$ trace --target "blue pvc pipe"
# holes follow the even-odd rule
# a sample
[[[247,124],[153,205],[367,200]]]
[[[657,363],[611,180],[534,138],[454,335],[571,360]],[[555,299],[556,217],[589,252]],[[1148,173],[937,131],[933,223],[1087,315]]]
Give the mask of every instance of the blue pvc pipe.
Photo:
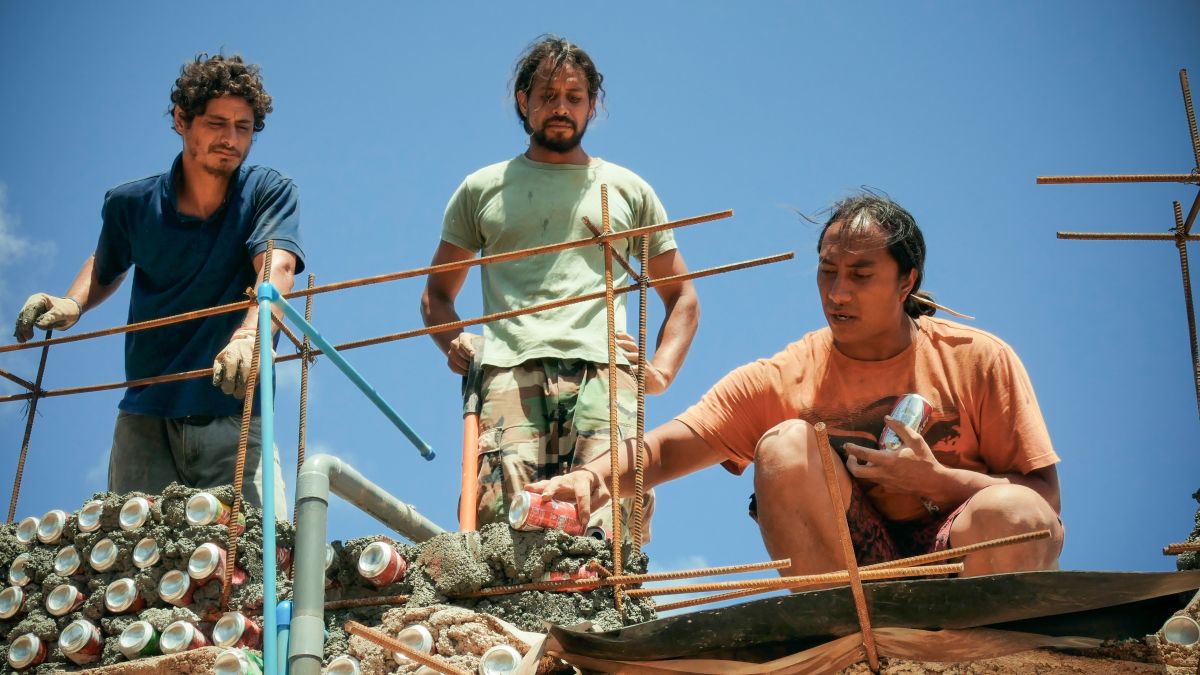
[[[259,324],[258,328],[260,359],[258,390],[260,394],[261,436],[262,515],[264,584],[263,589],[263,611],[264,615],[263,638],[264,672],[274,674],[278,672],[277,660],[276,573],[276,532],[274,482],[275,474],[273,354],[271,301],[279,299],[279,294],[270,282],[264,282],[259,288],[257,296],[259,308]]]
[[[286,318],[303,331],[314,343],[377,407],[412,443],[426,460],[434,460],[435,452],[399,415],[381,396],[310,323],[271,287],[272,301],[283,309]]]
[[[287,675],[291,619],[292,615],[292,602],[288,600],[283,600],[278,603],[277,607],[278,629],[278,650],[282,657],[279,662],[278,675]],[[271,671],[264,671],[265,675]]]

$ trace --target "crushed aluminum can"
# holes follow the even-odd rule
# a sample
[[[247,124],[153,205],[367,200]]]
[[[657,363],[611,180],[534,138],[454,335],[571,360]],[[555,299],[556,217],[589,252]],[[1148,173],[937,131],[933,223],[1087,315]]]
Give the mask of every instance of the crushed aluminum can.
[[[65,529],[70,517],[65,511],[56,509],[47,513],[41,518],[37,527],[37,540],[43,544],[53,544],[58,542],[62,537]]]
[[[590,526],[585,531],[584,536],[602,541],[611,540],[612,537],[610,532],[605,528],[597,526]]]
[[[146,606],[145,600],[137,588],[135,581],[131,578],[124,578],[113,581],[105,590],[104,601],[106,609],[112,614],[121,614],[139,611]]]
[[[407,570],[407,561],[395,548],[392,544],[384,541],[376,541],[364,548],[359,557],[357,567],[359,574],[373,585],[377,587],[383,587],[400,580]]]
[[[142,527],[151,518],[151,508],[154,502],[146,497],[132,497],[124,503],[119,514],[119,524],[121,529],[127,531],[133,531]]]
[[[227,558],[226,550],[220,545],[210,542],[201,545],[195,549],[189,558],[188,567],[188,575],[195,580],[197,586],[202,586],[214,580],[223,582]],[[246,576],[245,571],[235,566],[231,579],[232,585],[240,585],[245,582]]]
[[[81,571],[82,561],[77,549],[73,546],[65,546],[59,550],[54,559],[53,570],[56,575],[63,577],[69,577]]]
[[[133,564],[139,569],[148,569],[160,561],[160,551],[156,541],[152,538],[146,537],[137,542],[132,553]]]
[[[37,533],[40,522],[38,518],[33,516],[29,516],[21,520],[16,529],[15,535],[18,543],[27,546],[37,542]]]
[[[552,581],[573,580],[594,579],[599,577],[599,573],[591,569],[585,564],[580,566],[573,572],[561,572],[553,571],[544,573],[541,578],[541,581]],[[566,585],[557,587],[557,590],[576,592],[577,591],[590,591],[600,587],[596,584],[581,584],[579,585]]]
[[[413,624],[401,630],[396,636],[396,640],[413,650],[419,653],[428,655],[433,653],[433,638],[428,628],[420,624]],[[398,652],[393,652],[393,658],[399,664],[408,664],[412,661],[405,654]]]
[[[46,644],[35,635],[31,633],[26,633],[15,639],[8,648],[8,662],[11,667],[17,670],[23,670],[41,664],[45,659],[47,651]]]
[[[336,559],[336,551],[331,543],[327,543],[325,551],[325,555],[324,570],[325,574],[324,585],[325,590],[329,590],[334,587],[335,583],[336,570],[334,568],[334,563]]]
[[[223,502],[209,492],[198,492],[187,500],[185,508],[185,516],[189,526],[222,525],[228,525],[232,516],[231,506]],[[237,523],[243,527],[245,526],[245,514],[239,511]]]
[[[13,618],[22,613],[26,610],[25,603],[26,596],[22,588],[14,586],[10,586],[0,591],[0,620],[8,620]]]
[[[59,648],[63,655],[80,666],[100,660],[104,645],[104,640],[99,628],[93,623],[84,619],[79,619],[68,625],[59,636],[58,643]]]
[[[358,659],[349,655],[343,655],[335,658],[325,667],[324,675],[361,675],[361,665]]]
[[[526,491],[521,491],[513,497],[509,507],[509,523],[513,529],[527,531],[550,529],[559,529],[569,534],[577,536],[585,534],[585,526],[579,522],[575,506],[566,502],[551,500],[543,500],[542,496]]]
[[[148,621],[136,621],[125,628],[118,639],[118,649],[129,660],[158,655],[159,651],[158,644],[158,633]]]
[[[77,527],[80,532],[85,533],[90,533],[99,529],[101,524],[101,518],[103,514],[103,502],[99,500],[93,500],[88,502],[82,507],[77,516]]]
[[[19,587],[24,587],[32,580],[28,566],[30,558],[30,553],[22,553],[16,557],[10,565],[7,577],[9,582],[13,585]]]
[[[159,638],[159,647],[164,655],[180,653],[208,646],[209,642],[199,627],[189,622],[181,620],[168,625]]]
[[[257,649],[261,646],[262,630],[258,623],[238,612],[226,612],[215,624],[212,631],[213,642],[217,647],[232,648],[244,648]]]
[[[114,566],[119,556],[119,551],[115,543],[110,539],[106,537],[97,542],[88,554],[89,563],[94,570],[98,572],[105,572]]]
[[[61,584],[53,589],[45,598],[45,607],[48,613],[55,617],[62,617],[81,607],[86,600],[86,596],[71,584]]]
[[[924,433],[929,421],[932,407],[928,400],[918,394],[909,393],[900,398],[891,412],[890,416],[920,434]],[[879,438],[878,446],[880,450],[889,451],[897,451],[903,446],[903,442],[893,430],[885,426]]]
[[[262,658],[255,653],[247,649],[228,649],[220,654],[214,662],[213,667],[213,675],[263,675],[264,666]]]
[[[183,607],[190,604],[196,587],[187,573],[177,570],[172,570],[163,575],[158,584],[158,593],[161,600],[177,607]]]
[[[496,645],[484,652],[480,659],[478,670],[479,675],[506,675],[516,671],[523,658],[521,654],[514,648],[508,645]]]

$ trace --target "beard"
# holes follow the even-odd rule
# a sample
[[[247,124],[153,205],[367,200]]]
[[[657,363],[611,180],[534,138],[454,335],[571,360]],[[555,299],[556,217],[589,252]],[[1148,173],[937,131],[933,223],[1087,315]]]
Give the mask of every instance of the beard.
[[[547,124],[552,121],[565,121],[571,123],[574,133],[569,136],[552,138],[547,135],[545,125],[540,129],[534,131],[531,135],[532,142],[541,147],[552,152],[563,154],[570,152],[579,146],[586,132],[587,127],[586,122],[581,130],[573,121],[563,118],[554,118],[547,120]]]

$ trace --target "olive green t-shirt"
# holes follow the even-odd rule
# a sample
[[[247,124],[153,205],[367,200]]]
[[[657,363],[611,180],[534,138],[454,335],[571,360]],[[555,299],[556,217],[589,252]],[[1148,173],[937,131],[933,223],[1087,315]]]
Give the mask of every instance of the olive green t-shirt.
[[[607,184],[611,227],[615,232],[667,222],[667,214],[651,187],[633,172],[595,157],[586,165],[541,164],[520,155],[514,159],[488,166],[466,177],[447,204],[441,239],[460,248],[488,255],[594,236],[582,221],[585,215],[598,230],[602,227],[601,184]],[[598,363],[608,363],[605,303],[602,299],[484,324],[483,364],[507,368],[535,358],[581,359]],[[585,246],[564,251],[484,266],[481,275],[485,314],[489,314],[604,290],[604,256],[601,246]],[[676,248],[670,230],[650,235],[650,257]],[[631,261],[640,255],[640,239],[632,238],[614,242],[614,249]],[[616,330],[626,331],[625,295],[616,297]],[[632,281],[622,267],[614,262],[614,286],[618,288]]]

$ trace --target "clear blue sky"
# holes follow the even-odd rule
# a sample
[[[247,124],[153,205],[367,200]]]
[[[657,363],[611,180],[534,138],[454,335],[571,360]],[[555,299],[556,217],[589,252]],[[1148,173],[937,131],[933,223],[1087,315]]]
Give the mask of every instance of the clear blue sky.
[[[795,249],[796,261],[701,281],[702,325],[684,370],[669,393],[650,400],[648,423],[661,424],[696,400],[724,373],[824,325],[815,288],[815,228],[798,219],[863,185],[886,191],[917,215],[930,247],[926,286],[1014,346],[1031,375],[1061,463],[1067,542],[1061,564],[1070,569],[1173,570],[1159,548],[1189,535],[1197,505],[1190,496],[1200,485],[1200,438],[1176,249],[1169,243],[1058,242],[1055,230],[1166,231],[1172,224],[1172,199],[1190,205],[1196,189],[1181,185],[1035,186],[1036,174],[1190,171],[1193,163],[1176,73],[1187,66],[1200,93],[1199,6],[1192,2],[756,3],[456,4],[442,7],[387,3],[5,3],[0,8],[0,321],[10,322],[28,293],[62,293],[97,239],[102,196],[113,185],[166,170],[181,146],[164,113],[180,64],[200,51],[239,53],[260,64],[276,106],[249,159],[289,173],[300,186],[309,271],[329,282],[425,265],[437,243],[444,204],[466,173],[520,153],[526,144],[507,93],[511,66],[522,47],[542,32],[562,33],[590,50],[607,79],[607,110],[590,127],[584,147],[647,178],[675,218],[732,208],[735,218],[677,232],[689,266],[699,268]],[[461,425],[458,383],[429,338],[348,352],[348,356],[441,454],[429,464],[326,361],[314,368],[309,417],[310,450],[338,454],[445,527],[455,527]],[[119,391],[45,400],[40,406],[17,517],[77,506],[103,483]],[[767,556],[744,507],[753,482],[715,468],[661,488],[651,555],[657,569],[754,561]],[[314,321],[332,340],[343,341],[417,327],[421,279],[318,297]],[[121,337],[52,349],[46,376],[49,388],[123,380]],[[286,473],[293,475],[299,369],[292,363],[279,368],[280,443]],[[0,481],[11,478],[24,425],[22,404],[0,404]],[[338,502],[330,534],[340,539],[381,532],[382,526]],[[124,323],[127,287],[73,329],[90,330]],[[0,355],[0,366],[33,379],[36,352]],[[479,313],[478,278],[473,273],[460,303],[464,316]]]

